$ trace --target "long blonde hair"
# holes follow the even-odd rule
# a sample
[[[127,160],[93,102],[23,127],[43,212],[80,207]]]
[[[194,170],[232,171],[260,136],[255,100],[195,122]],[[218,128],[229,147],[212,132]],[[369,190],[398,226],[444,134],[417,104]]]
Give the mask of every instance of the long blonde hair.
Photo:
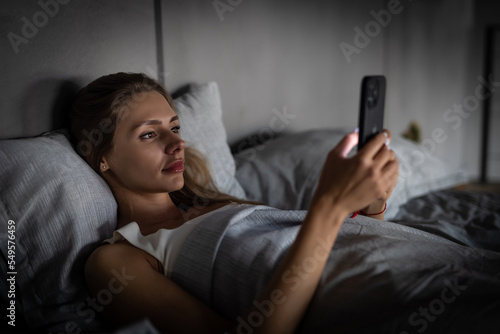
[[[158,92],[164,97],[172,109],[176,111],[175,105],[170,95],[160,83],[142,73],[120,73],[105,75],[95,80],[80,90],[75,99],[71,114],[71,131],[77,151],[98,174],[102,176],[99,166],[102,157],[110,152],[117,123],[127,115],[129,103],[134,103],[134,98],[140,98],[141,94],[152,92]],[[243,203],[256,203],[243,200],[220,192],[215,185],[208,168],[204,156],[193,148],[185,147],[185,158],[184,185],[182,189],[169,194],[176,205],[184,209],[195,205],[200,206],[205,206],[216,203],[232,202]]]

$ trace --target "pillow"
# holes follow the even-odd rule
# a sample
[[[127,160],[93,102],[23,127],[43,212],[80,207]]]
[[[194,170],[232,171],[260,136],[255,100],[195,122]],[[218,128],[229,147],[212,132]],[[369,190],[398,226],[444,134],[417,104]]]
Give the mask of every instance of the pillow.
[[[76,154],[65,134],[53,132],[38,137],[0,141],[0,181],[2,192],[0,199],[0,221],[1,267],[8,272],[18,272],[14,275],[8,274],[9,278],[14,276],[15,287],[2,278],[0,285],[2,303],[8,305],[15,300],[15,324],[20,325],[23,317],[31,329],[57,332],[102,330],[102,323],[95,319],[96,313],[88,301],[88,295],[83,273],[84,263],[91,252],[101,241],[111,236],[116,224],[117,206],[111,191],[103,180]],[[7,248],[9,240],[14,243],[13,253],[9,254]],[[8,291],[13,291],[16,296],[8,296]]]
[[[237,167],[236,178],[244,189],[248,200],[258,201],[276,208],[296,210],[308,208],[318,180],[322,166],[328,153],[344,135],[344,131],[317,130],[288,134],[284,134],[277,138],[266,142],[256,147],[246,149],[234,155]]]
[[[179,116],[181,127],[180,133],[186,144],[198,149],[207,159],[216,186],[221,191],[239,198],[244,198],[245,194],[235,177],[235,163],[229,147],[227,141],[226,131],[222,122],[222,114],[221,103],[218,86],[215,82],[211,82],[203,84],[191,84],[187,93],[173,99]]]
[[[235,160],[237,167],[236,178],[245,191],[249,200],[260,201],[271,206],[284,209],[299,210],[304,210],[308,208],[318,182],[322,167],[328,153],[348,132],[340,129],[318,129],[284,135],[278,138],[265,143],[258,148],[250,148],[235,154]],[[388,203],[385,219],[390,219],[395,216],[400,206],[404,204],[410,199],[431,191],[454,186],[466,182],[467,178],[464,172],[451,166],[445,161],[431,154],[425,155],[423,159],[421,152],[426,152],[422,147],[399,136],[394,136],[391,145],[400,163],[400,175],[398,183]]]
[[[468,176],[464,169],[451,165],[445,160],[430,152],[423,146],[399,136],[393,138],[392,142],[390,146],[395,152],[400,164],[399,173],[399,180],[388,203],[387,211],[385,215],[386,219],[391,219],[396,216],[400,206],[406,204],[409,200],[430,192],[452,187],[469,182]]]

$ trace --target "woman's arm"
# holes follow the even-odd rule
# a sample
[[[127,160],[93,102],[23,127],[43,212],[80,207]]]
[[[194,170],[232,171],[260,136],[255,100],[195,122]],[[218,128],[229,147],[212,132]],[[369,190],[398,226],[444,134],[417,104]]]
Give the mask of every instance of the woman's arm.
[[[235,327],[233,323],[223,318],[208,307],[158,271],[156,259],[147,253],[130,245],[122,243],[111,245],[105,245],[98,248],[90,255],[85,267],[85,274],[87,283],[93,296],[94,310],[103,312],[107,319],[118,325],[126,325],[144,318],[149,318],[156,328],[163,333],[222,333],[230,328]]]

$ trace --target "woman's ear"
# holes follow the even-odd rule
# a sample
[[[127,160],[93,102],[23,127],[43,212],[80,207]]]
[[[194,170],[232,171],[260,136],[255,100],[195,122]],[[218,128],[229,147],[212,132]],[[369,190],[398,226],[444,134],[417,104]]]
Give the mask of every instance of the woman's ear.
[[[107,172],[105,171],[109,170],[109,165],[106,158],[102,157],[104,158],[101,158],[100,165],[99,167],[101,172],[102,173]]]

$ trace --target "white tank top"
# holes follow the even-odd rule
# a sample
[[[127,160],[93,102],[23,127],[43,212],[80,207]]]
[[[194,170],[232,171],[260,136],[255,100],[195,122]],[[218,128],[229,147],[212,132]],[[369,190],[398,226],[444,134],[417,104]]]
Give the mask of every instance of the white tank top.
[[[160,261],[163,265],[165,276],[170,278],[177,258],[181,248],[184,242],[188,236],[201,221],[216,212],[238,206],[238,203],[231,203],[185,222],[184,224],[174,229],[166,229],[162,228],[151,234],[144,236],[141,232],[137,222],[132,222],[113,232],[113,237],[103,241],[112,244],[125,239],[134,246],[145,251]]]

